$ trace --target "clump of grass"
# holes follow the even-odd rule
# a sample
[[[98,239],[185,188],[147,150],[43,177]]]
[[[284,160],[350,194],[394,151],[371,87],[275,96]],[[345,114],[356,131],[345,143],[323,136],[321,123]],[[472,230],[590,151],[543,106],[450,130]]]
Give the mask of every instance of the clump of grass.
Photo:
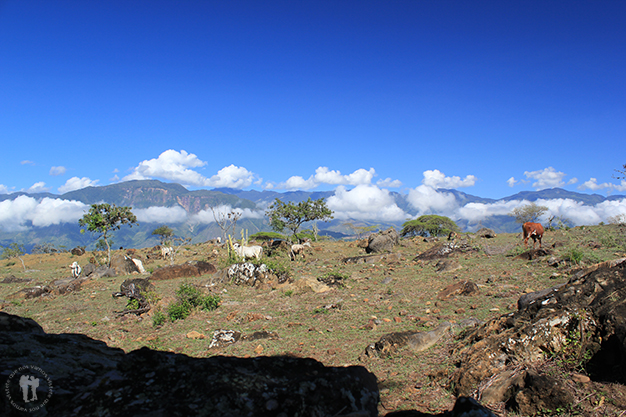
[[[126,310],[135,310],[139,309],[140,305],[138,300],[134,298],[129,298],[126,306]]]
[[[161,311],[159,310],[154,313],[152,318],[153,322],[153,327],[157,327],[162,325],[165,323],[167,316]]]
[[[182,283],[176,292],[177,300],[168,306],[167,312],[171,321],[182,320],[188,317],[195,308],[207,311],[211,311],[216,309],[221,301],[220,297],[215,295],[205,295],[197,288],[191,284]]]

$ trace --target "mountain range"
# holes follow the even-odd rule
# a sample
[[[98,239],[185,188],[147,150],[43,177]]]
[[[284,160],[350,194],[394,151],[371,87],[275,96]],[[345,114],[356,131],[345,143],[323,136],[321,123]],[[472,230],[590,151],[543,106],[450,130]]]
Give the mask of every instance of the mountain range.
[[[77,201],[88,205],[102,202],[139,209],[154,207],[180,207],[191,216],[214,207],[225,206],[259,212],[256,217],[242,218],[238,221],[236,235],[243,230],[249,234],[271,230],[266,217],[261,215],[267,206],[277,198],[286,202],[299,202],[310,198],[314,200],[333,196],[335,191],[294,191],[286,192],[246,190],[223,188],[208,190],[188,190],[180,184],[163,182],[156,180],[135,180],[103,186],[92,186],[58,195],[47,193],[28,194],[23,192],[0,195],[0,203],[23,196],[31,197],[39,201],[45,198]],[[6,246],[14,241],[23,244],[28,252],[36,245],[46,243],[57,248],[69,248],[77,246],[93,247],[95,239],[87,234],[81,234],[77,223],[64,223],[41,227],[27,227],[19,231],[6,231],[0,225],[0,245]],[[536,191],[525,191],[499,199],[483,198],[452,189],[440,189],[436,191],[452,194],[460,207],[470,203],[491,204],[516,200],[536,201],[540,199],[568,199],[588,205],[626,198],[620,195],[606,197],[596,194],[582,194],[558,188]],[[141,223],[131,228],[125,227],[115,233],[114,245],[126,247],[144,247],[158,244],[158,239],[150,233],[161,224]],[[194,243],[204,241],[221,235],[222,231],[214,221],[168,224],[179,237],[191,237]],[[479,223],[498,232],[515,232],[519,227],[511,216],[500,215],[487,218]],[[347,237],[351,233],[346,224],[349,220],[336,220],[318,225],[323,233],[335,238]],[[390,194],[398,207],[414,217],[418,212],[409,202],[406,194],[391,192]],[[350,221],[355,225],[368,225],[377,224],[383,229],[391,226],[399,228],[406,219],[400,222]],[[470,224],[466,221],[457,221],[462,230],[469,230]]]

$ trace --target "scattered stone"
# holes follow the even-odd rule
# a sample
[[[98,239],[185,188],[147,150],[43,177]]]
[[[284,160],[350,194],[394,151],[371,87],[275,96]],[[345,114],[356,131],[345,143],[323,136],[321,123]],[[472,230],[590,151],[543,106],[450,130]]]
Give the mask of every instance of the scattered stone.
[[[488,228],[482,227],[484,228],[479,229],[475,234],[476,237],[485,238],[489,239],[497,237],[496,233],[492,230]]]
[[[468,280],[463,280],[465,281],[460,281],[447,287],[438,294],[437,299],[444,300],[454,295],[471,295],[479,291],[478,285]]]
[[[190,339],[205,339],[206,337],[205,335],[194,330],[195,331],[191,331],[186,334],[186,337]]]
[[[19,283],[29,282],[33,280],[32,279],[26,278],[18,278],[13,275],[4,278],[0,283],[6,284]]]

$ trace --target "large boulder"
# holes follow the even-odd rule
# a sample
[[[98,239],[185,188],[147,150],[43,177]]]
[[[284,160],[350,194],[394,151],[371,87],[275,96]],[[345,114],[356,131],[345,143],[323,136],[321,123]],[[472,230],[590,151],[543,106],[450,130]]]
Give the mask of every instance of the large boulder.
[[[111,258],[110,268],[115,270],[118,275],[129,275],[133,273],[140,273],[138,266],[133,261],[130,257],[122,255],[118,255]]]
[[[392,252],[395,245],[399,244],[399,235],[394,228],[390,228],[385,231],[380,232],[376,234],[370,235],[367,242],[367,246],[365,247],[366,253]]]
[[[617,387],[626,382],[626,257],[615,261],[602,263],[578,272],[571,277],[568,283],[523,297],[518,303],[519,311],[492,320],[466,335],[453,347],[452,358],[459,365],[450,380],[454,393],[461,396],[471,393],[494,403],[499,401],[522,415],[535,415],[546,409],[569,409],[573,404],[572,392],[576,387],[569,378],[557,379],[564,373],[544,372],[547,356],[561,357],[577,369],[581,368],[595,381],[613,382]],[[618,408],[626,408],[626,389],[623,389],[622,400],[613,400]]]
[[[48,334],[33,320],[0,312],[0,350],[3,391],[0,397],[0,414],[7,417],[23,416],[30,411],[36,411],[31,415],[66,416],[120,415],[139,416],[178,416],[187,415],[210,416],[296,416],[376,416],[379,397],[376,377],[362,366],[328,367],[313,359],[284,356],[246,358],[216,356],[201,358],[143,348],[127,353],[120,349],[108,347],[105,343],[80,334]],[[19,381],[24,374],[38,378],[37,400],[24,403]]]
[[[189,262],[179,265],[173,265],[160,268],[154,271],[150,278],[152,280],[165,280],[186,277],[196,277],[208,274],[213,274],[217,272],[217,270],[213,264],[201,261]]]

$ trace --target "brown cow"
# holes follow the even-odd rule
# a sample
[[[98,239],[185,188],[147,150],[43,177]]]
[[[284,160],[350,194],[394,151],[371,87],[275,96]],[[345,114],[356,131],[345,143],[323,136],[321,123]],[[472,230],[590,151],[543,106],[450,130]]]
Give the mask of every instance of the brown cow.
[[[523,234],[525,247],[527,247],[528,239],[532,237],[533,241],[533,248],[534,250],[537,239],[539,240],[540,250],[542,246],[542,237],[544,232],[544,228],[540,223],[527,222],[522,225],[523,230]]]

